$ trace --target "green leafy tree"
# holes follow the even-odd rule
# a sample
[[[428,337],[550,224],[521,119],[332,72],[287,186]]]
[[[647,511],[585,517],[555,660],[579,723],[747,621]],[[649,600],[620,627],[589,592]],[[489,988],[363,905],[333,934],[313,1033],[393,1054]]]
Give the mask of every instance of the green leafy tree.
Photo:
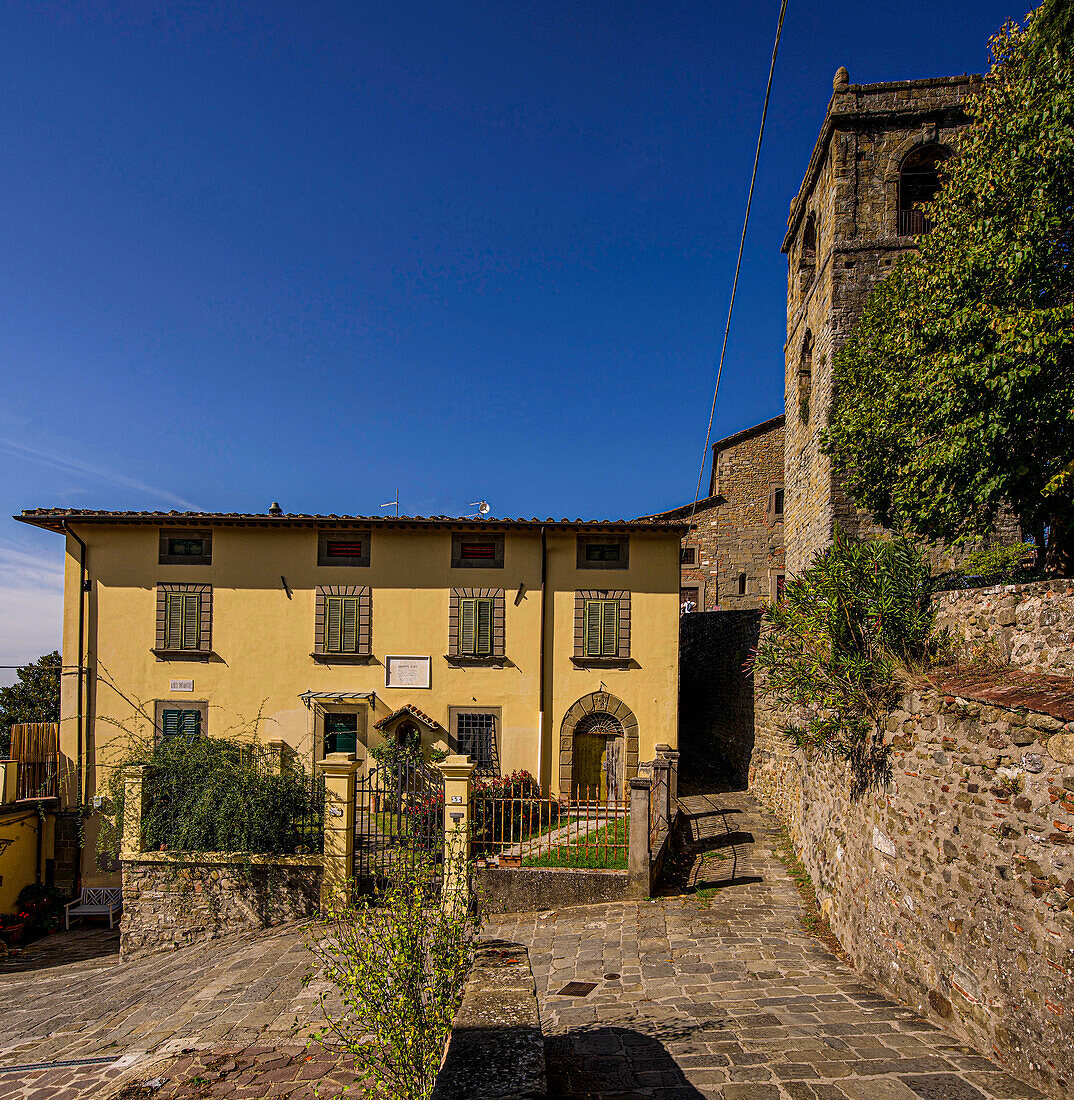
[[[0,755],[7,756],[10,750],[10,734],[12,724],[35,722],[57,722],[60,716],[60,682],[61,656],[59,652],[53,651],[18,669],[16,684],[0,689]]]
[[[963,132],[954,155],[944,166],[944,184],[927,212],[934,227],[871,293],[856,329],[834,358],[835,396],[825,445],[854,500],[888,526],[926,539],[953,542],[987,536],[1000,509],[1008,504],[1039,546],[1048,527],[1045,569],[1069,574],[1074,563],[1074,111],[1071,0],[1051,0],[1022,27],[1009,23],[991,41],[994,64],[968,108],[975,122]]]
[[[913,543],[903,538],[856,541],[837,533],[833,544],[815,558],[810,567],[787,582],[783,598],[766,609],[754,664],[760,691],[771,707],[788,716],[782,731],[794,744],[849,763],[858,794],[884,775],[886,757],[883,736],[887,716],[899,696],[899,668],[924,666],[943,649],[943,640],[931,637],[934,623],[929,565],[925,554]]]

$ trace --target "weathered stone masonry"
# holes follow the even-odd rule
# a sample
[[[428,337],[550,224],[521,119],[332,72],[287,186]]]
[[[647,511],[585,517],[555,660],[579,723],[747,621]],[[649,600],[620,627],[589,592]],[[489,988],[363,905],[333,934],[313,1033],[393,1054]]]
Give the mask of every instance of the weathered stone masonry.
[[[1055,580],[1021,585],[1011,584],[979,589],[942,592],[936,595],[937,627],[948,629],[961,644],[966,656],[993,659],[1023,670],[1074,676],[1074,580]]]
[[[201,857],[141,852],[137,857],[122,859],[123,911],[121,922],[121,952],[124,957],[169,950],[239,932],[249,932],[319,914],[322,857],[277,856],[272,858],[208,853]]]
[[[934,144],[949,148],[968,119],[962,104],[978,78],[958,77],[861,85],[851,84],[844,68],[837,72],[831,100],[800,191],[792,202],[783,250],[788,256],[787,337],[785,352],[786,455],[785,459],[787,568],[791,574],[801,571],[818,551],[829,545],[836,522],[850,534],[865,535],[877,530],[871,518],[851,505],[820,446],[819,430],[826,422],[833,394],[832,356],[852,330],[872,285],[889,273],[899,254],[914,246],[914,239],[898,232],[898,182],[902,160],[915,149]]]
[[[698,589],[697,611],[758,609],[776,595],[777,579],[784,575],[783,512],[777,510],[776,491],[783,488],[784,419],[781,415],[714,443],[709,495],[699,501],[695,512],[690,504],[663,514],[659,518],[682,519],[693,515],[693,528],[683,539],[684,560],[681,569],[682,590]]]
[[[749,787],[785,821],[839,941],[863,976],[1054,1095],[1074,1097],[1074,682],[1056,677],[992,674],[1004,695],[1018,694],[1020,684],[1041,683],[1059,700],[1049,715],[1012,702],[1004,707],[973,697],[957,678],[910,689],[887,724],[893,770],[890,782],[857,801],[850,798],[846,767],[793,751],[777,730],[777,718],[758,701]],[[978,621],[981,611],[969,616],[969,593],[957,595],[965,621]],[[1017,592],[1015,605],[1025,607],[1042,595]],[[1064,596],[1060,617],[1074,609],[1074,599]]]

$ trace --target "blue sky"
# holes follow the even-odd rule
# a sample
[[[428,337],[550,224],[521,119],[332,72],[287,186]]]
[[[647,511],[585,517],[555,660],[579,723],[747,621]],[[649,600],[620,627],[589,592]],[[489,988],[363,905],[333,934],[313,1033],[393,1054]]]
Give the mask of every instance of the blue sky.
[[[489,499],[494,515],[619,517],[673,507],[693,497],[779,3],[641,2],[422,3],[409,0],[339,3],[32,3],[0,4],[0,210],[0,517],[33,506],[266,510],[374,513],[399,490],[404,513],[466,514],[470,500]],[[992,1],[789,2],[714,437],[781,412],[785,269],[779,241],[840,64],[860,83],[983,70],[989,33],[1021,9]],[[60,539],[0,518],[0,662],[22,661],[58,643]]]

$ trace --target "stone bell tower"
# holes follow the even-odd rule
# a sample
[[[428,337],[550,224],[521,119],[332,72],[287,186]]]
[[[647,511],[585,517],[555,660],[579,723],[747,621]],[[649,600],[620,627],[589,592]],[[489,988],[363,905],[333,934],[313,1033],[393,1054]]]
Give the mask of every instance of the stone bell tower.
[[[859,85],[851,84],[845,67],[836,72],[830,102],[800,190],[791,205],[782,251],[788,255],[787,340],[785,347],[785,539],[787,572],[794,574],[808,565],[813,556],[831,542],[834,525],[856,536],[878,530],[873,520],[848,500],[818,444],[832,401],[832,354],[852,331],[870,289],[929,225],[914,204],[932,198],[939,185],[937,167],[949,153],[956,133],[970,121],[963,104],[980,77],[966,76]]]

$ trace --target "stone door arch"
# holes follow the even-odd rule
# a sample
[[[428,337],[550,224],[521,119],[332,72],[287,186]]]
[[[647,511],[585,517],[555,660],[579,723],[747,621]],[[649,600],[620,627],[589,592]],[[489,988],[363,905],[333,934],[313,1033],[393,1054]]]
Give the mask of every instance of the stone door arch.
[[[563,719],[560,736],[559,785],[561,795],[569,795],[572,790],[574,765],[575,732],[603,732],[606,736],[615,734],[614,722],[622,731],[622,737],[613,749],[619,755],[619,797],[624,799],[627,781],[637,775],[639,755],[638,722],[630,708],[618,698],[606,692],[593,692],[579,699],[568,710]]]

